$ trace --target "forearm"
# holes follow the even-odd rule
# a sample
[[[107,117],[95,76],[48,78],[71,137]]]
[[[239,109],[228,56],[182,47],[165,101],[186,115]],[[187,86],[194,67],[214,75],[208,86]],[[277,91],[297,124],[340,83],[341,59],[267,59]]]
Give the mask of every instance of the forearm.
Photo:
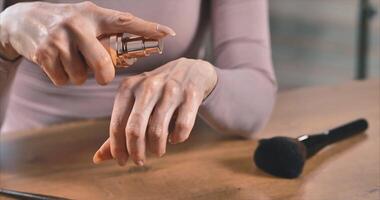
[[[253,134],[259,130],[265,125],[269,118],[275,101],[277,88],[275,82],[269,79],[266,75],[259,71],[246,68],[234,69],[228,70],[216,68],[218,75],[218,82],[214,90],[209,97],[205,100],[200,108],[200,116],[214,128],[223,133],[237,135],[247,138],[252,138]]]
[[[276,80],[272,65],[268,16],[268,8],[266,0],[241,0],[237,1],[221,0],[214,0],[212,3],[212,26],[214,62],[218,75],[218,81],[214,90],[208,98],[203,103],[200,109],[200,115],[210,124],[221,132],[242,136],[248,138],[252,138],[253,134],[261,129],[268,120],[275,101],[277,87]]]
[[[264,127],[269,118],[273,108],[276,96],[277,88],[277,84],[272,65],[269,39],[264,37],[240,36],[238,35],[234,37],[225,37],[228,39],[219,40],[215,47],[215,66],[218,76],[218,81],[214,90],[211,94],[205,101],[200,110],[201,116],[212,126],[223,133],[238,135],[247,138],[252,138],[254,134]]]

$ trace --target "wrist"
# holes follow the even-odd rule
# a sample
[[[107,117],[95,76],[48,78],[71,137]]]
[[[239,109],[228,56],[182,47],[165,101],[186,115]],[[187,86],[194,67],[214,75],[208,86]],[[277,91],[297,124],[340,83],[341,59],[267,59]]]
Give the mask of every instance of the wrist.
[[[218,75],[214,66],[210,63],[209,64],[208,62],[210,71],[209,74],[210,72],[209,79],[209,84],[210,82],[208,89],[206,91],[204,99],[206,99],[212,92],[215,88],[217,84],[218,79]]]

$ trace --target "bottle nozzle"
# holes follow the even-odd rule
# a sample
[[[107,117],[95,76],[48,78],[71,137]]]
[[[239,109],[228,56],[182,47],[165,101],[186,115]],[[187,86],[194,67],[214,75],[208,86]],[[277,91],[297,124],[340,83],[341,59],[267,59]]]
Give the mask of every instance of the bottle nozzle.
[[[162,54],[163,44],[162,40],[149,39],[139,36],[132,35],[127,33],[122,33],[124,34],[119,34],[110,36],[108,45],[103,42],[103,44],[106,48],[110,54],[113,62],[116,67],[122,67],[127,65],[131,65],[138,60],[136,58],[146,57],[152,54]]]

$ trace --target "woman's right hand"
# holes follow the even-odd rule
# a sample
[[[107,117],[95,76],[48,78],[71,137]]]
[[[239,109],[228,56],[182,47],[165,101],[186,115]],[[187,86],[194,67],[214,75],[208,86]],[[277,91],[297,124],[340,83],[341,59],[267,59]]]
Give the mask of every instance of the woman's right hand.
[[[84,83],[87,78],[87,69],[90,68],[95,73],[95,77],[98,83],[102,85],[109,83],[115,77],[115,70],[110,56],[106,50],[98,40],[99,37],[106,35],[125,32],[150,38],[158,39],[168,35],[175,35],[174,31],[166,26],[140,19],[128,13],[102,8],[90,2],[85,2],[74,4],[56,4],[40,2],[32,2],[30,3],[19,3],[12,6],[3,11],[0,15],[0,45],[10,53],[16,52],[40,66],[50,78],[55,85],[63,85],[69,81],[78,85]]]

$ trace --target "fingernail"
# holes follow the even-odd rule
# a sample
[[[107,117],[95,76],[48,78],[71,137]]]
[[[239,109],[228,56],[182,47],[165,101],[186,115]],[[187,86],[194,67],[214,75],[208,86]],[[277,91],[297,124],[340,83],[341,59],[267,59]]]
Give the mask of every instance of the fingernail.
[[[138,166],[143,166],[144,164],[145,163],[141,160],[137,161],[137,163]]]
[[[125,158],[122,158],[118,159],[118,164],[121,166],[125,166],[126,162],[126,159]]]
[[[176,32],[172,29],[166,26],[162,25],[158,25],[157,28],[158,31],[171,35],[171,36],[175,36],[176,34]]]
[[[103,161],[98,154],[95,154],[93,158],[93,162],[94,164],[98,164],[102,162]]]

